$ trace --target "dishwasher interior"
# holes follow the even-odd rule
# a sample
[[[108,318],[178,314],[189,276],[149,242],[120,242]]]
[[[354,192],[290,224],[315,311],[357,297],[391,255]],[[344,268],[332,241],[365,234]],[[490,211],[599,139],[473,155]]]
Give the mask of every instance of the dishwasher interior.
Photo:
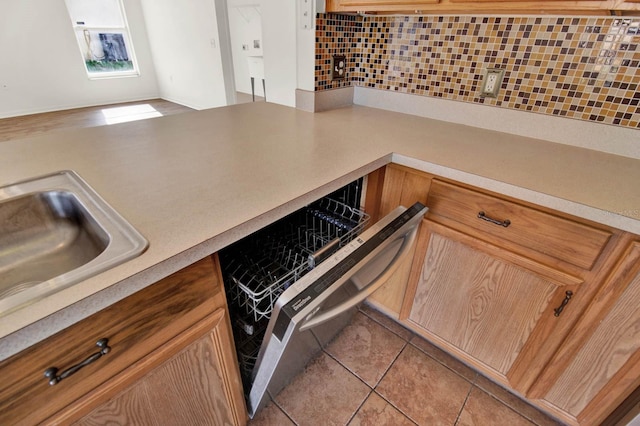
[[[350,241],[362,231],[369,221],[369,217],[360,207],[365,178],[361,178],[220,251],[220,259],[243,384],[246,394],[251,388],[253,372],[274,305],[281,293],[332,253]]]

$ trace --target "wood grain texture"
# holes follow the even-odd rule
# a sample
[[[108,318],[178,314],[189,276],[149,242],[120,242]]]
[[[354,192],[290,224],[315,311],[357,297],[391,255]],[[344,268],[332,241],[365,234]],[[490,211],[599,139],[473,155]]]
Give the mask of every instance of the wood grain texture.
[[[523,251],[533,250],[569,263],[587,270],[591,269],[602,251],[611,237],[611,232],[559,217],[520,204],[437,180],[433,180],[429,194],[428,205],[430,214],[444,217],[460,223],[478,231],[489,237],[498,238],[521,246]],[[488,216],[501,221],[508,219],[511,223],[507,228],[482,220],[477,217],[482,210]]]
[[[608,286],[614,285],[625,289],[618,297],[613,298],[613,303],[604,316],[589,312],[585,313],[584,319],[597,319],[591,332],[571,361],[544,398],[548,402],[577,417],[588,417],[583,413],[588,407],[592,413],[587,413],[591,420],[601,418],[614,408],[613,401],[621,402],[638,384],[639,379],[637,374],[640,370],[640,314],[637,309],[640,304],[640,242],[634,242],[609,281]],[[631,379],[621,380],[628,372],[632,372]],[[595,310],[599,304],[597,299],[592,306]],[[606,286],[602,293],[608,293]]]
[[[224,309],[220,309],[169,343],[160,351],[151,355],[141,363],[143,369],[149,366],[160,363],[141,379],[115,397],[95,409],[77,423],[81,425],[114,424],[142,424],[157,425],[174,424],[241,425],[246,421],[246,415],[237,418],[233,408],[234,404],[229,399],[227,377],[229,371],[237,373],[237,365],[235,371],[225,351],[220,351],[222,347],[234,347],[228,336],[228,319]]]
[[[387,214],[400,205],[407,207],[412,205],[416,202],[420,202],[426,204],[430,186],[433,176],[429,174],[398,165],[392,164],[386,167],[383,191],[382,190],[381,213],[381,217]]]
[[[366,180],[366,185],[364,205],[364,210],[371,216],[370,225],[377,222],[381,217],[381,204],[383,187],[386,171],[386,167],[383,167],[368,174]]]
[[[393,276],[366,300],[372,303],[376,306],[381,308],[388,315],[398,318],[399,314],[401,310],[409,278],[410,273],[415,250],[415,244],[410,252],[402,262]]]
[[[432,233],[429,246],[425,257],[423,271],[409,318],[416,323],[501,373],[506,374],[520,352],[533,328],[540,319],[557,288],[557,285],[521,268],[472,249],[463,244]]]
[[[94,411],[88,416],[80,420],[75,424],[86,426],[121,425],[133,424],[142,425],[146,425],[159,424],[151,420],[156,416],[150,404],[148,395],[144,386],[134,386],[115,398],[109,401]]]
[[[397,165],[392,164],[385,167],[384,181],[381,192],[380,212],[381,216],[387,214],[400,205],[408,207],[417,202],[426,203],[432,176],[428,174]],[[413,256],[415,251],[415,246],[411,252],[388,282],[367,299],[391,316],[398,317],[401,309],[410,274]]]
[[[0,385],[0,424],[32,424],[40,422],[95,388],[100,386],[117,374],[212,312],[224,302],[224,294],[214,272],[214,264],[211,258],[206,258],[113,305],[0,363],[0,369],[4,378]],[[55,365],[62,371],[96,352],[95,342],[102,337],[108,338],[111,352],[54,386],[49,386],[43,375],[44,370]]]
[[[602,1],[586,0],[573,1],[561,0],[544,0],[540,1],[522,0],[441,0],[437,1],[427,0],[404,0],[398,1],[380,0],[326,0],[326,12],[360,12],[383,13],[419,13],[423,14],[436,13],[493,13],[500,14],[511,13],[584,15],[610,15],[610,11],[636,11],[640,9],[635,1],[609,0]]]

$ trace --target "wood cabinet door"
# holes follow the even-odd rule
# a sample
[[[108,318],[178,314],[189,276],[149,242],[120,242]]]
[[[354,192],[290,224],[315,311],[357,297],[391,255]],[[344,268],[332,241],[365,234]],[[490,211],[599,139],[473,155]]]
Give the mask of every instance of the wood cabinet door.
[[[582,281],[567,274],[543,265],[440,224],[425,219],[422,224],[411,279],[401,314],[410,326],[438,345],[478,368],[502,383],[518,390],[517,383],[510,383],[509,373],[516,363],[529,359],[525,352],[535,350],[528,342],[532,336],[552,332],[554,323],[562,320],[562,312],[556,317],[554,310],[563,303],[567,291],[578,292]],[[563,309],[571,309],[570,301]],[[534,367],[530,374],[537,374]]]
[[[571,336],[560,349],[535,387],[534,391],[552,410],[571,415],[577,424],[600,424],[606,416],[640,385],[640,239],[630,243],[625,253],[596,297],[572,332]]]
[[[384,170],[382,178],[383,182],[381,185],[382,189],[379,196],[378,219],[386,215],[399,206],[408,207],[419,201],[425,205],[433,176],[425,173],[412,170],[402,166],[394,165],[388,165]],[[397,319],[402,305],[410,274],[415,247],[413,248],[410,255],[403,261],[395,274],[373,294],[367,300],[379,310],[392,317]]]
[[[115,396],[95,408],[75,424],[81,425],[134,424],[155,425],[178,424],[238,425],[246,423],[246,413],[227,315],[225,309],[220,309],[130,369],[129,376],[136,376],[136,370],[151,370]],[[127,377],[121,377],[119,382],[127,381]]]

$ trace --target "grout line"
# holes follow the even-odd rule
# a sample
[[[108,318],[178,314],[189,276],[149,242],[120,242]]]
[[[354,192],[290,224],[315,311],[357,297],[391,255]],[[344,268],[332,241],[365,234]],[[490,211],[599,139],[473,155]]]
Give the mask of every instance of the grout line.
[[[360,308],[357,310],[370,319],[384,328],[389,331],[396,336],[407,342],[409,342],[416,334],[412,331],[405,327],[400,323],[396,320],[390,317],[384,316],[392,321],[397,325],[410,333],[411,333],[411,337],[405,340],[405,338],[395,331],[390,327],[377,320],[377,319],[370,315],[365,311]],[[368,305],[370,310],[374,310],[376,309]],[[380,315],[386,315],[381,312],[376,310]]]
[[[404,351],[408,345],[410,341],[405,341],[403,346],[394,359],[388,368],[382,376],[376,385],[373,390],[376,394],[390,405],[397,410],[408,419],[415,424],[418,425],[417,421],[416,421],[407,413],[397,406],[391,401],[383,395],[377,391],[377,388],[387,375],[397,361],[400,356]]]
[[[389,366],[378,381],[373,388],[375,390],[384,379],[392,368],[400,356],[404,351],[408,344],[408,342],[404,342],[403,346],[390,364]]]
[[[368,399],[374,391],[369,386],[370,391],[357,408],[345,424],[345,426],[349,425],[352,422],[355,417],[359,412]]]
[[[423,354],[432,359],[444,367],[472,385],[478,380],[479,373],[470,367],[456,359],[452,357],[453,361],[458,363],[465,367],[470,369],[474,374],[474,379],[469,379],[465,377],[460,373],[455,370],[437,358],[423,350],[415,344],[410,341],[409,344]],[[439,349],[435,345],[434,348]]]
[[[458,414],[454,423],[454,425],[457,425],[460,419],[460,417],[469,398],[472,391],[474,387],[474,386],[471,382],[471,385],[463,403]]]
[[[276,400],[272,398],[272,402],[294,425],[299,426],[299,423],[294,420],[287,412]]]
[[[417,421],[416,421],[407,413],[400,408],[395,405],[391,401],[381,394],[375,390],[374,389],[374,393],[390,405],[401,413],[404,417],[408,419],[413,423],[417,425],[418,425]]]

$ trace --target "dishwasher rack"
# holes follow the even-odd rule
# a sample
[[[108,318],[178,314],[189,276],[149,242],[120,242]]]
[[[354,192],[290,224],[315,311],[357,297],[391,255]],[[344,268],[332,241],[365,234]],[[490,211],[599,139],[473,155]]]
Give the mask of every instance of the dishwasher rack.
[[[239,308],[255,322],[263,318],[268,318],[279,295],[314,266],[314,253],[331,243],[337,249],[350,241],[359,234],[369,221],[369,215],[360,210],[329,198],[325,198],[260,231],[250,238],[239,242],[223,254],[222,262],[230,285],[228,289],[228,300]]]
[[[220,257],[231,315],[241,371],[245,377],[249,377],[257,358],[263,336],[271,313],[276,301],[282,292],[315,266],[319,251],[331,247],[330,253],[346,244],[358,235],[368,223],[370,217],[363,211],[326,197],[257,232],[251,236],[234,244],[220,253]]]

